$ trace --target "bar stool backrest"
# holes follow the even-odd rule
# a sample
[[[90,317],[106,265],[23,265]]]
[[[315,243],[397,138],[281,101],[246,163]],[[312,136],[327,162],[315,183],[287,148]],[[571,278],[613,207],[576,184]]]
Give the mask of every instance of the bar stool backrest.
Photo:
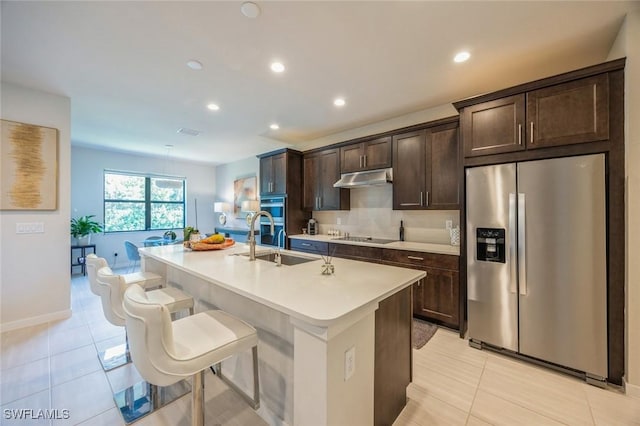
[[[172,355],[175,351],[170,313],[166,306],[149,301],[143,288],[136,284],[131,284],[125,292],[124,297],[124,309],[126,313],[126,325],[132,359],[136,368],[144,379],[149,382],[161,386],[167,386],[177,382],[190,374],[178,375],[181,371],[181,364],[186,364],[177,360]]]
[[[107,320],[114,325],[119,326],[125,326],[125,314],[123,308],[123,295],[127,285],[122,275],[115,275],[109,267],[103,267],[97,271],[97,281],[104,314]]]
[[[87,274],[89,280],[90,290],[96,295],[100,295],[97,280],[97,271],[104,267],[108,267],[108,262],[103,258],[99,257],[93,253],[86,256],[86,260]]]

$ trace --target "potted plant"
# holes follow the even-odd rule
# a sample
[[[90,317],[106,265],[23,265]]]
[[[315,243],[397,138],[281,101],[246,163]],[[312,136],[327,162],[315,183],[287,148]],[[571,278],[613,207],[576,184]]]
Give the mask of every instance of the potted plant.
[[[98,233],[103,231],[102,225],[94,220],[95,215],[88,215],[77,218],[72,218],[70,224],[70,235],[77,240],[77,245],[90,245],[90,238],[92,233]]]

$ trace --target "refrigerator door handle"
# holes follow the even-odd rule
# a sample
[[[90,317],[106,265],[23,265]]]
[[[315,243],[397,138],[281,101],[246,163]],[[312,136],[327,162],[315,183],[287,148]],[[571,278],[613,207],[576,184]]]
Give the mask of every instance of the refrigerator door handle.
[[[516,266],[517,268],[516,246],[517,242],[516,237],[516,193],[509,193],[508,227],[509,239],[508,253],[509,255],[508,260],[509,264],[510,282],[509,289],[510,293],[516,293],[517,277]]]
[[[518,193],[518,263],[519,275],[518,279],[519,283],[519,294],[523,296],[527,296],[526,262],[526,213],[525,193]]]

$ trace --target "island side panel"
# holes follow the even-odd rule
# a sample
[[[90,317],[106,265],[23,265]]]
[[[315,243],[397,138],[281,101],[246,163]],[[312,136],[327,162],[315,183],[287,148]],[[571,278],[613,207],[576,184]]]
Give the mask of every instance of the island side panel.
[[[325,333],[317,333],[318,327],[305,327],[298,321],[294,321],[294,387],[296,391],[294,397],[294,424],[308,426],[357,425],[372,425],[374,420],[374,370],[375,312],[370,312],[356,322],[334,336],[329,328]],[[346,359],[346,352],[353,350],[353,368],[349,379]]]
[[[406,388],[412,380],[412,344],[411,340],[412,326],[412,287],[410,286],[381,302],[375,314],[375,400],[374,422],[375,426],[392,425],[406,404]]]

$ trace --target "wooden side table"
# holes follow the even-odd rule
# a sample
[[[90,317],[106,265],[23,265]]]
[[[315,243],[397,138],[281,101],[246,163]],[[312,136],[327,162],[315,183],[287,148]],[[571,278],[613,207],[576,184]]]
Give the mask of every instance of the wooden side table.
[[[93,244],[88,245],[71,245],[71,274],[73,274],[73,267],[79,266],[83,275],[86,275],[86,255],[92,253],[96,254],[96,246],[97,245]],[[74,251],[79,251],[81,256],[74,258]],[[89,249],[91,251],[88,253]]]

